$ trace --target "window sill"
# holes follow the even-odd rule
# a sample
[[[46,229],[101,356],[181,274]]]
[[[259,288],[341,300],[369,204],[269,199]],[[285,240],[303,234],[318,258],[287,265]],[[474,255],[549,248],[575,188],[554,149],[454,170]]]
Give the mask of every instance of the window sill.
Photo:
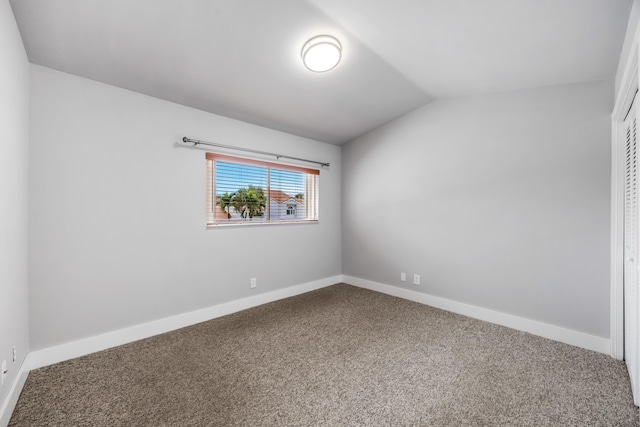
[[[221,228],[238,227],[244,227],[267,226],[285,225],[300,224],[317,224],[320,222],[317,220],[294,220],[290,221],[276,221],[252,222],[248,221],[244,222],[229,222],[209,223],[205,224],[207,229]]]

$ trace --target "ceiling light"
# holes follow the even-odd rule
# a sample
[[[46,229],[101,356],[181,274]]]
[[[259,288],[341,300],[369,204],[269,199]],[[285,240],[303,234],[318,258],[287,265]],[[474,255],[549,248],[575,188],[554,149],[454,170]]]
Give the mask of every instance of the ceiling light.
[[[326,35],[321,35],[312,38],[304,44],[301,54],[304,65],[310,70],[314,72],[325,72],[334,68],[341,61],[342,48],[340,42],[334,37]]]

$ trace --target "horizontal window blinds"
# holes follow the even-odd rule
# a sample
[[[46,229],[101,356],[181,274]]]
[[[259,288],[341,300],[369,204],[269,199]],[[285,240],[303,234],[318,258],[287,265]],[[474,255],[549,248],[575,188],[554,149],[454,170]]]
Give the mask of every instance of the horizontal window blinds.
[[[275,223],[280,222],[305,222],[318,220],[318,170],[223,155],[207,153],[207,225]]]

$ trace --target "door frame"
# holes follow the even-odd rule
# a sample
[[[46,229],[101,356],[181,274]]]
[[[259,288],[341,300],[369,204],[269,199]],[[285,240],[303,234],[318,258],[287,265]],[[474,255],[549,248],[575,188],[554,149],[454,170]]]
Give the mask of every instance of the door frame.
[[[612,114],[611,191],[611,267],[610,302],[610,354],[614,359],[622,360],[624,356],[624,283],[623,279],[624,251],[624,207],[625,151],[626,142],[624,128],[624,120],[637,92],[639,87],[638,72],[640,24],[633,40],[618,92],[616,93],[614,109]]]

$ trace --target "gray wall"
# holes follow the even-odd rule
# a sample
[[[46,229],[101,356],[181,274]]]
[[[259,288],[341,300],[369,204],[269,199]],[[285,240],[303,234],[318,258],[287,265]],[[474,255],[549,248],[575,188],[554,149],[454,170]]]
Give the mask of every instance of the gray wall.
[[[341,155],[341,148],[236,121],[38,66],[31,65],[30,268],[30,337],[33,350],[290,286],[341,274]],[[205,229],[205,150],[186,148],[179,141],[185,136],[330,162],[332,167],[321,171],[320,224],[286,225]],[[258,287],[250,290],[250,277],[257,277]]]
[[[630,57],[632,46],[640,17],[640,0],[632,0],[629,18],[627,25],[625,37],[621,52],[619,63],[617,69],[615,81],[615,91],[618,92],[627,63]]]
[[[29,67],[26,56],[13,14],[7,1],[0,1],[0,178],[0,362],[7,359],[9,371],[4,386],[0,387],[0,408],[6,400],[9,389],[28,350],[28,298],[27,265],[28,150],[29,112]],[[12,364],[12,349],[15,344],[19,356],[17,362]]]
[[[613,80],[473,97],[437,100],[346,145],[343,150],[343,274],[402,287],[603,337],[609,337],[610,116],[613,96]],[[422,276],[422,287],[409,284],[414,272]],[[408,282],[400,282],[400,271],[408,273]]]

